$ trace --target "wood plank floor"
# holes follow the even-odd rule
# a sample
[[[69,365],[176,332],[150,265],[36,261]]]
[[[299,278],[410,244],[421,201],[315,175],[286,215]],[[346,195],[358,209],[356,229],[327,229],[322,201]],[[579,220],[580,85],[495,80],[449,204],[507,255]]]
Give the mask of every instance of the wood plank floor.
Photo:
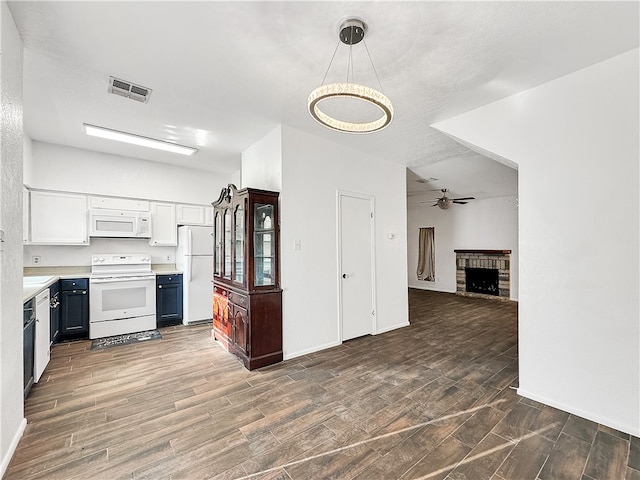
[[[592,480],[640,480],[640,439],[518,396],[512,387],[517,384],[517,305],[412,289],[409,294],[411,326],[387,333],[353,340],[335,348],[300,357],[257,371],[247,372],[235,358],[210,340],[210,326],[172,327],[161,329],[163,339],[135,346],[123,346],[92,352],[88,341],[57,345],[41,382],[34,387],[25,405],[28,426],[4,478],[8,479],[273,479],[353,479],[542,480],[565,479]]]

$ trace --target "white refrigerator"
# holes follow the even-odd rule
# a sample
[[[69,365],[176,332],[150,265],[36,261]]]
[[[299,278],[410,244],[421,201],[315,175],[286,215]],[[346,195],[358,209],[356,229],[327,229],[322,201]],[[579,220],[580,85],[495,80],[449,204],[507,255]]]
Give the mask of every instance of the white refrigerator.
[[[187,325],[191,323],[212,320],[213,310],[213,227],[199,226],[179,226],[178,231],[178,246],[176,252],[176,267],[183,272],[183,324]]]

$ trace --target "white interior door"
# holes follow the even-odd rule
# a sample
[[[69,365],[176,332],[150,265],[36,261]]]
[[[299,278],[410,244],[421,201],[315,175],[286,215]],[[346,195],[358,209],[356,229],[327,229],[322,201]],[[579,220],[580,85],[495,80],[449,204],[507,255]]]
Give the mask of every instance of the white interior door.
[[[352,194],[338,193],[339,211],[338,227],[339,245],[340,318],[342,341],[374,333],[375,311],[374,305],[373,230],[373,198]]]

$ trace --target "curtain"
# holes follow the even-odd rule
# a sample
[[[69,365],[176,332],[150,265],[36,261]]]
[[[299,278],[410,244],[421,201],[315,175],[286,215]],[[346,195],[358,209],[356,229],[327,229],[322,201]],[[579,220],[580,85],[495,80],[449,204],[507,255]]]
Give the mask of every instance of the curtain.
[[[417,276],[418,280],[435,281],[435,259],[434,236],[434,227],[425,227],[419,229],[419,246],[417,272]]]

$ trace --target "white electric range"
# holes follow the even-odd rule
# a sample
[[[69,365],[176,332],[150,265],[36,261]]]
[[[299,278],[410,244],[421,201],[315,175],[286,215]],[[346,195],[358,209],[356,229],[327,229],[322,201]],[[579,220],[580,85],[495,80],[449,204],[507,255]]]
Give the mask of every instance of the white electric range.
[[[90,311],[89,338],[91,339],[155,329],[156,325],[155,276],[151,269],[151,256],[147,254],[98,254],[92,256],[92,266],[90,278]]]

